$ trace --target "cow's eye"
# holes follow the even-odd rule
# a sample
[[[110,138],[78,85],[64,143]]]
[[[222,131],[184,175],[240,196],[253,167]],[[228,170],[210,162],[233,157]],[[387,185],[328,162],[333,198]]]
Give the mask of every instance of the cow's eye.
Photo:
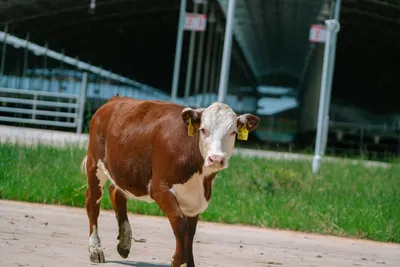
[[[230,136],[233,136],[238,133],[235,131],[234,131],[230,133]]]
[[[207,130],[203,128],[202,127],[201,132],[205,135],[207,135]]]

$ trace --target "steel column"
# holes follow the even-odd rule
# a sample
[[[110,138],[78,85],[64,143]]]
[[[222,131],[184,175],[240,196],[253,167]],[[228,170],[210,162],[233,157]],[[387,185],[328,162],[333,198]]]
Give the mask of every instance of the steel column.
[[[223,30],[220,31],[222,31],[221,36],[219,36],[221,42],[218,48],[217,59],[217,65],[216,72],[215,85],[213,85],[213,88],[217,89],[220,81],[221,68],[222,64],[222,58],[224,46],[223,34]],[[217,93],[217,90],[216,91]]]
[[[86,92],[88,80],[88,73],[86,72],[85,71],[82,75],[82,79],[80,96],[79,101],[79,111],[78,116],[76,133],[79,134],[83,133],[82,132],[82,127],[84,115],[85,102],[86,98]]]
[[[218,62],[218,56],[217,58],[220,42],[221,41],[220,38],[219,34],[220,28],[220,24],[217,24],[216,26],[214,40],[213,49],[212,62],[211,67],[210,82],[207,90],[211,93],[212,92],[214,91],[215,79],[216,74],[217,70]]]
[[[213,50],[214,36],[216,34],[216,30],[215,15],[215,11],[213,7],[209,20],[210,26],[208,27],[209,31],[207,41],[207,50],[206,54],[204,74],[203,83],[203,94],[202,105],[206,105],[206,96],[205,96],[208,90],[209,78],[210,67],[211,63],[210,64],[211,58],[211,54]]]
[[[173,75],[172,88],[171,95],[172,101],[176,101],[177,96],[178,92],[179,78],[180,67],[182,51],[184,28],[186,9],[186,0],[181,0],[180,8],[179,21],[177,31],[177,37],[175,53],[175,58]]]
[[[192,30],[190,34],[189,52],[187,69],[185,86],[184,97],[184,101],[187,103],[190,92],[191,81],[192,79],[193,65],[193,61],[195,45],[196,31]],[[193,13],[197,14],[199,5],[195,3]]]
[[[218,101],[223,102],[225,98],[227,92],[227,88],[229,76],[230,64],[231,55],[232,41],[232,37],[233,27],[234,21],[235,7],[236,0],[230,0],[229,2],[227,14],[225,34],[224,43],[223,55],[221,65],[221,69],[219,82]]]
[[[200,78],[202,71],[203,56],[205,33],[204,31],[200,33],[199,48],[197,60],[196,72],[195,81],[195,87],[194,85],[195,94],[198,94],[200,90]],[[203,14],[207,15],[208,7],[207,1],[203,7]]]
[[[30,32],[29,31],[26,35],[26,43],[24,51],[24,58],[23,73],[23,77],[27,76],[26,75],[26,72],[28,68],[28,49],[30,36]]]
[[[7,44],[8,30],[8,22],[6,25],[5,23],[4,34],[2,50],[2,56],[0,68],[0,87],[2,87],[2,81],[4,72],[6,56]]]
[[[334,19],[325,21],[327,28],[327,33],[324,54],[323,70],[321,84],[320,100],[318,112],[318,117],[317,132],[315,150],[315,154],[313,159],[312,168],[313,173],[315,174],[319,172],[321,165],[322,156],[324,156],[328,132],[329,120],[328,111],[329,111],[332,80],[334,65],[334,60],[336,45],[336,37],[339,30],[339,17],[341,0],[338,0],[336,3]]]
[[[323,150],[322,148],[323,153],[325,152],[327,144],[327,139],[329,128],[329,111],[331,99],[331,95],[333,78],[335,62],[336,49],[337,39],[337,32],[338,32],[340,28],[340,24],[337,25],[336,34],[332,34],[332,43],[329,58],[328,74],[327,91],[325,103],[325,107],[324,114],[326,115],[325,119],[326,121],[324,122],[325,128],[323,144]],[[338,0],[335,2],[334,19],[335,20],[339,23],[340,16],[341,0]]]

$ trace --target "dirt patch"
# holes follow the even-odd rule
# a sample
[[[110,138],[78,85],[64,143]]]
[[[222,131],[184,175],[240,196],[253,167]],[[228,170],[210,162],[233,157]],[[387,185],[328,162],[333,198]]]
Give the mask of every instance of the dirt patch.
[[[283,266],[287,267],[310,266],[318,267],[341,266],[397,266],[400,261],[400,245],[306,234],[296,232],[206,223],[200,222],[196,236],[194,246],[196,266],[203,267],[226,267],[239,266],[248,267]],[[0,267],[19,266],[39,267],[56,266],[93,266],[90,262],[87,248],[88,244],[88,223],[85,210],[81,209],[6,201],[0,201]],[[99,233],[104,250],[106,261],[105,266],[168,267],[174,251],[175,241],[168,221],[164,218],[134,215],[129,216],[134,237],[131,252],[127,259],[121,259],[116,250],[117,238],[117,226],[114,212],[101,210],[99,221]]]

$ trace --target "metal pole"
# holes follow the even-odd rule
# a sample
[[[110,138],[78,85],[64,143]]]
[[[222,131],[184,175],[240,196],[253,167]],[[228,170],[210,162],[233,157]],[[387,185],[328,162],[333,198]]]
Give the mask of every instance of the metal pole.
[[[46,90],[50,88],[44,88],[44,83],[46,82],[47,78],[47,58],[48,48],[48,44],[46,41],[45,46],[45,51],[43,55],[43,75],[41,81],[42,79],[41,87],[43,91],[48,91]],[[60,108],[57,108],[57,112],[59,109]],[[57,120],[57,117],[56,118]]]
[[[331,38],[331,47],[329,55],[328,76],[327,87],[327,91],[325,103],[325,107],[324,114],[325,114],[324,131],[323,138],[324,136],[322,154],[323,156],[326,149],[328,136],[329,126],[329,110],[331,98],[331,93],[332,87],[333,77],[335,62],[336,47],[337,39],[337,34],[333,34]],[[335,3],[334,20],[339,21],[340,16],[341,0],[337,0]],[[338,26],[337,32],[338,32],[340,28],[340,24],[336,25]]]
[[[27,76],[26,75],[26,72],[28,68],[28,49],[30,36],[30,32],[29,31],[26,35],[26,43],[24,51],[24,58],[23,73],[23,77]]]
[[[180,9],[179,20],[177,32],[177,38],[175,56],[174,69],[173,73],[172,90],[171,95],[172,101],[176,101],[178,91],[179,77],[181,59],[184,28],[185,17],[186,11],[186,0],[181,0]]]
[[[215,85],[215,78],[217,70],[217,64],[218,64],[217,60],[218,56],[217,58],[220,42],[220,35],[219,37],[220,26],[221,25],[217,24],[215,32],[215,38],[213,50],[212,61],[210,78],[210,82],[207,90],[208,90],[209,93],[213,92],[214,90],[213,86]]]
[[[319,104],[318,117],[317,134],[315,148],[315,155],[313,159],[312,168],[314,174],[318,173],[321,165],[321,160],[324,153],[324,147],[323,143],[326,137],[324,136],[327,134],[326,129],[326,116],[325,112],[329,103],[326,102],[328,98],[327,96],[330,92],[330,88],[328,88],[329,75],[328,70],[329,66],[330,52],[332,44],[333,36],[337,34],[339,22],[336,20],[326,20],[325,22],[327,26],[327,33],[324,54],[323,70],[322,74],[321,85],[320,100]]]
[[[82,76],[81,91],[79,101],[79,110],[77,124],[77,128],[76,132],[77,134],[81,134],[82,132],[82,128],[84,113],[85,102],[86,98],[87,80],[88,76],[87,72],[84,72]]]
[[[205,37],[205,33],[204,31],[200,33],[199,48],[197,60],[196,73],[194,91],[195,89],[195,94],[198,94],[200,89],[200,78],[202,70],[202,64],[204,41]],[[203,14],[207,15],[208,7],[207,1],[204,5],[203,10]]]
[[[195,43],[196,31],[192,30],[190,34],[189,52],[187,69],[186,80],[185,86],[184,99],[186,103],[187,103],[190,92],[190,88],[192,76],[193,66],[193,59],[194,55]],[[196,14],[198,11],[198,4],[196,4],[195,3],[193,12]]]
[[[213,85],[213,88],[217,89],[220,81],[221,68],[222,64],[222,58],[224,45],[223,34],[223,29],[220,37],[219,35],[221,42],[218,49],[217,58],[216,56],[217,60],[216,66],[217,64],[216,73],[215,85]]]
[[[211,12],[210,18],[209,21],[210,25],[209,27],[209,31],[207,43],[207,52],[205,62],[204,71],[203,92],[202,105],[205,105],[206,94],[208,89],[209,73],[210,67],[211,53],[213,50],[213,43],[214,35],[216,34],[216,30],[215,15],[214,11],[215,13],[214,7]]]
[[[227,91],[227,87],[229,75],[230,63],[231,56],[232,38],[233,25],[234,21],[235,8],[235,4],[236,0],[230,0],[229,2],[226,22],[226,26],[224,42],[223,56],[222,59],[220,77],[219,85],[218,100],[219,102],[223,102]]]
[[[4,71],[5,66],[6,54],[7,42],[6,42],[8,34],[8,23],[6,23],[5,26],[4,31],[5,35],[3,40],[2,53],[2,58],[0,68],[0,87],[2,87],[2,83]]]

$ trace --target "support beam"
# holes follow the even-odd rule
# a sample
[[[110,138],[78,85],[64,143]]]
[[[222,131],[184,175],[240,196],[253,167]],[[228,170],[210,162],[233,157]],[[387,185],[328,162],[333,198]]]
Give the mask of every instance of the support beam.
[[[84,71],[88,71],[108,79],[120,82],[129,85],[133,86],[139,89],[146,90],[150,89],[158,92],[162,91],[152,87],[138,82],[134,80],[127,78],[112,72],[104,69],[73,58],[62,54],[55,51],[28,41],[17,37],[7,33],[0,31],[0,42],[7,44],[12,45],[17,48],[21,48],[23,47],[34,53],[35,55],[40,56],[47,54],[47,57],[60,61],[73,66],[80,70]]]
[[[325,104],[324,114],[326,115],[325,120],[326,118],[325,127],[324,137],[323,144],[323,151],[325,152],[327,144],[327,139],[329,128],[329,111],[331,99],[331,95],[332,87],[334,72],[335,60],[336,52],[337,34],[340,29],[340,25],[339,22],[340,18],[341,0],[336,0],[335,3],[336,3],[334,13],[334,20],[336,21],[335,30],[335,31],[332,36],[332,43],[329,58],[327,89],[328,90],[326,95]]]
[[[214,39],[216,38],[216,29],[217,23],[216,25],[215,10],[213,6],[213,8],[210,15],[209,22],[210,26],[207,27],[208,31],[207,43],[207,47],[204,70],[203,87],[202,93],[203,93],[202,105],[206,105],[206,97],[205,95],[208,91],[209,82],[210,74],[209,76],[211,63],[210,61],[212,60],[211,54],[213,50]]]
[[[324,57],[323,70],[321,84],[321,89],[318,113],[317,135],[316,137],[315,154],[313,159],[312,168],[313,173],[315,174],[319,172],[321,165],[322,157],[325,152],[325,150],[329,125],[329,113],[328,115],[330,101],[332,78],[334,66],[334,60],[336,45],[336,36],[339,29],[339,20],[341,0],[337,0],[336,3],[334,19],[325,21],[327,28],[326,45],[325,43]]]
[[[86,93],[88,81],[88,76],[87,72],[82,73],[81,89],[79,101],[79,108],[78,112],[79,114],[77,120],[77,127],[76,132],[77,134],[81,134],[82,133],[82,129],[83,123],[84,113],[86,97]]]
[[[186,10],[186,0],[181,0],[179,17],[179,21],[177,31],[177,37],[175,53],[175,58],[173,75],[172,88],[171,95],[172,101],[176,101],[177,95],[178,93],[179,77],[181,58],[182,50],[183,38],[184,30],[184,26]]]
[[[202,71],[203,56],[204,44],[205,37],[205,33],[204,31],[200,33],[199,48],[197,60],[196,70],[195,83],[194,88],[195,94],[198,94],[200,90],[200,79]],[[203,14],[206,15],[207,15],[208,7],[208,3],[206,2],[203,7]]]
[[[184,97],[184,101],[187,103],[189,95],[190,95],[190,89],[192,78],[193,66],[193,62],[195,46],[196,31],[191,31],[190,36],[189,50],[188,61],[186,77],[185,88]],[[197,15],[199,5],[195,3],[193,12]]]
[[[26,75],[26,73],[28,69],[28,62],[29,64],[28,57],[28,49],[30,36],[30,32],[29,31],[26,35],[26,44],[24,50],[24,56],[23,73],[23,77],[27,76]]]
[[[3,38],[4,40],[2,48],[2,53],[0,69],[0,87],[2,87],[2,80],[4,72],[6,57],[7,44],[8,30],[8,23],[7,23],[4,28],[4,36]]]
[[[231,55],[232,41],[233,23],[234,25],[235,8],[236,0],[230,0],[229,2],[226,23],[225,35],[224,42],[223,55],[221,65],[221,69],[219,82],[218,101],[220,102],[224,102],[227,91],[228,81],[229,77],[230,63]]]
[[[215,86],[216,75],[217,71],[218,61],[218,52],[221,40],[220,35],[220,26],[219,22],[216,26],[214,38],[213,48],[212,55],[211,71],[210,76],[210,81],[207,89],[209,93],[211,93],[217,90]]]

